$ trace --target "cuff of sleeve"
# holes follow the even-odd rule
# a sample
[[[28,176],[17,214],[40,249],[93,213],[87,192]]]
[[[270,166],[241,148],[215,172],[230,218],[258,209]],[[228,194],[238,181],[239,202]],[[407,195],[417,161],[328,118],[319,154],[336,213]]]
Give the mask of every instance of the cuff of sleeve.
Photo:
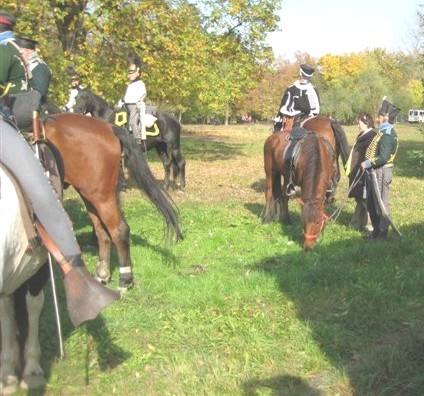
[[[368,169],[372,167],[371,161],[367,159],[366,161],[365,159],[365,167]]]

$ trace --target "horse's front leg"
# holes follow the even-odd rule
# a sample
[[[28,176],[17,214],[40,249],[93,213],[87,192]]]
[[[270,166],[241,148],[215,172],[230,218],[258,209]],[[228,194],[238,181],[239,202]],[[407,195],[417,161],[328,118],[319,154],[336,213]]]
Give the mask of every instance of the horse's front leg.
[[[19,347],[17,337],[17,331],[15,318],[14,299],[13,295],[2,295],[0,298],[0,315],[1,337],[0,373],[1,382],[0,386],[0,394],[10,394],[16,391],[18,387],[18,382],[17,371],[19,367]]]
[[[40,291],[37,295],[32,296],[29,291],[26,296],[26,302],[28,314],[28,336],[25,343],[24,358],[24,364],[23,379],[20,386],[27,389],[33,389],[43,385],[47,382],[44,377],[44,373],[40,365],[41,351],[39,340],[39,321],[44,302],[44,292]]]
[[[178,178],[180,183],[179,188],[184,191],[186,185],[185,178],[185,165],[186,165],[184,157],[182,156],[180,148],[173,148],[172,151],[173,174],[174,183],[178,184],[177,183]]]

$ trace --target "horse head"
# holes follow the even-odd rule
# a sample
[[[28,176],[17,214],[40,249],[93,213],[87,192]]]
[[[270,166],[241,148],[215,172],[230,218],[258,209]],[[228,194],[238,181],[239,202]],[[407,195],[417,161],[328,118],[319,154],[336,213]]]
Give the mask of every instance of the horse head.
[[[313,203],[309,203],[303,206],[302,216],[304,225],[304,241],[303,246],[304,250],[309,250],[314,248],[321,234],[322,233],[329,218],[324,212]]]
[[[93,109],[93,107],[91,97],[91,92],[87,89],[81,89],[75,99],[75,105],[73,108],[75,113],[82,114],[92,113]]]
[[[331,185],[334,175],[336,156],[333,148],[324,137],[316,134],[310,134],[304,141],[299,155],[299,159],[297,164],[299,179],[301,183],[301,196],[298,200],[302,207],[302,220],[304,228],[304,242],[303,246],[305,250],[312,249],[315,245],[326,224],[328,217],[324,212],[324,205],[327,199],[328,190]]]

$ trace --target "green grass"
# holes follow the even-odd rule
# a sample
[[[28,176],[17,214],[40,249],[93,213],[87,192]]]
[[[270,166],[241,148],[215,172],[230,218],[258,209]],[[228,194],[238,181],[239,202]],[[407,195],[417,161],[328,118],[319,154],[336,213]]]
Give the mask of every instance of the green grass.
[[[342,212],[337,221],[328,225],[317,248],[311,252],[301,250],[302,232],[298,205],[290,203],[294,224],[288,228],[275,223],[263,227],[260,220],[263,203],[263,180],[262,149],[264,140],[270,132],[270,126],[185,127],[182,149],[187,161],[187,188],[184,193],[170,192],[179,208],[185,239],[177,245],[167,246],[162,243],[163,225],[151,205],[133,189],[123,196],[123,210],[132,230],[131,241],[136,285],[94,321],[74,330],[67,316],[59,279],[66,359],[58,359],[52,303],[47,299],[41,326],[42,361],[49,383],[39,394],[56,395],[213,395],[422,395],[424,391],[424,338],[423,334],[424,294],[423,206],[424,172],[423,138],[416,126],[395,125],[401,140],[392,189],[392,217],[404,235],[401,240],[391,233],[387,242],[366,244],[359,233],[346,227],[354,209],[352,200],[346,200],[347,180],[342,178],[335,204],[327,210],[330,214],[343,204]],[[69,210],[90,271],[95,270],[96,250],[90,245],[90,222],[74,192],[66,194],[65,206]],[[150,165],[159,178],[163,177],[161,166],[154,153],[149,153]],[[117,288],[118,271],[114,254],[112,287]],[[355,139],[356,127],[346,127],[350,143]]]

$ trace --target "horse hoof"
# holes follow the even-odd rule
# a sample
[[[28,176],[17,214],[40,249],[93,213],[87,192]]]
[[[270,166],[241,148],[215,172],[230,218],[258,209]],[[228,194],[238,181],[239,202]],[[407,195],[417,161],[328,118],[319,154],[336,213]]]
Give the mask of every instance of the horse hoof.
[[[133,275],[131,274],[121,274],[119,278],[119,285],[118,290],[123,292],[133,287],[134,285]]]
[[[108,283],[110,281],[111,275],[110,277],[110,273],[107,269],[103,268],[102,267],[99,263],[96,269],[96,279],[100,282],[104,284]]]
[[[95,279],[99,282],[104,284],[104,285],[108,283],[109,283],[110,279],[110,275],[104,275],[100,276],[96,271],[96,275]]]
[[[118,289],[118,291],[121,295],[121,296],[125,294],[130,288],[128,287],[124,287],[118,286],[117,291]]]
[[[104,284],[104,285],[108,284],[111,278],[109,277],[102,278],[98,276],[96,276],[95,279],[100,283]]]
[[[46,384],[46,380],[42,374],[38,374],[40,375],[36,375],[24,376],[21,382],[20,387],[25,390],[28,390],[37,388],[45,385]]]
[[[18,388],[18,380],[16,376],[12,375],[8,375],[7,377],[3,378],[1,383],[0,390],[0,395],[11,395],[17,392]]]

